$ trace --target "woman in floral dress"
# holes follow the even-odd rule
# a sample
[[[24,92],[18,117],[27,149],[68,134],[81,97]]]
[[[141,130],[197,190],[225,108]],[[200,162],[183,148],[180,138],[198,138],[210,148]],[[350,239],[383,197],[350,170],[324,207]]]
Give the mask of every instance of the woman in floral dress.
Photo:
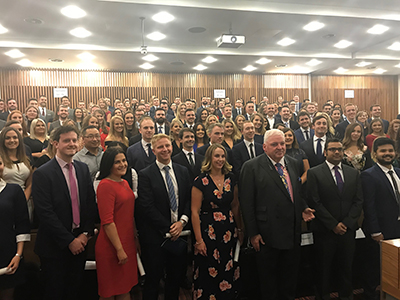
[[[238,196],[234,175],[229,171],[233,168],[226,161],[227,153],[224,147],[219,144],[213,144],[207,150],[202,168],[202,174],[195,179],[194,186],[192,190],[192,223],[196,241],[194,255],[194,290],[193,299],[229,300],[236,298],[238,280],[240,273],[239,266],[233,261],[237,236],[242,242],[242,223],[240,218]]]
[[[371,159],[370,151],[368,149],[364,144],[364,137],[362,125],[354,123],[347,126],[344,138],[342,142],[344,150],[343,163],[352,167],[356,169],[360,172],[372,166],[373,162]]]

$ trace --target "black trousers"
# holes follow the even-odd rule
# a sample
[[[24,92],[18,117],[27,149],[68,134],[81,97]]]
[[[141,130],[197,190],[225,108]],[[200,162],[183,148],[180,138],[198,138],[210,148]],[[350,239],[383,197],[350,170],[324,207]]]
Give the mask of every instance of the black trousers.
[[[77,255],[73,255],[68,248],[62,256],[57,258],[40,256],[41,268],[41,275],[44,285],[44,300],[53,300],[57,299],[62,300],[73,300],[78,299],[78,289],[82,283],[86,258],[86,251]]]
[[[380,283],[380,245],[369,236],[364,239],[360,240],[363,246],[361,255],[363,260],[362,268],[362,284],[364,291],[364,299],[369,300],[378,300],[380,297],[378,292],[376,292],[376,289]]]
[[[262,298],[264,300],[274,299],[285,300],[283,299],[291,300],[295,299],[296,286],[300,256],[300,245],[296,245],[294,248],[287,250],[276,249],[268,246],[261,245],[260,251],[256,253],[257,266],[260,280],[260,287]]]
[[[319,296],[323,299],[330,299],[330,292],[332,292],[331,282],[333,281],[332,275],[334,268],[337,275],[338,291],[339,297],[342,299],[353,299],[352,276],[352,267],[355,248],[355,231],[349,230],[343,235],[336,235],[333,231],[327,232],[314,232],[313,234],[317,265],[317,289]]]
[[[165,300],[179,300],[179,293],[180,285],[185,275],[186,269],[186,252],[182,255],[175,255],[163,248],[159,245],[147,243],[141,243],[142,255],[141,257],[146,274],[143,292],[143,300],[157,300],[158,298],[160,281],[163,276],[165,270],[166,277],[164,290]]]

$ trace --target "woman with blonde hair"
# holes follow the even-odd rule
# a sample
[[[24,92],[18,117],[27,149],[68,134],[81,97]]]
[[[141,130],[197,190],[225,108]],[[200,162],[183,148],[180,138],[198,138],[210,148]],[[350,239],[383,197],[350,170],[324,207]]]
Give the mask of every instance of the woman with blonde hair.
[[[18,110],[14,110],[8,115],[7,120],[7,121],[14,120],[18,121],[21,125],[23,130],[23,137],[27,137],[28,135],[27,125],[24,119],[22,112]]]
[[[176,119],[182,123],[183,124],[185,123],[185,119],[186,105],[185,103],[181,103],[180,105],[179,103],[176,113],[176,118],[175,116],[174,120]]]
[[[223,146],[227,149],[232,149],[234,145],[241,141],[241,134],[238,130],[235,124],[232,120],[233,119],[225,119],[221,122],[224,127],[224,139],[222,143]]]
[[[215,123],[219,123],[218,117],[212,114],[210,114],[207,118],[204,125],[205,125],[206,129],[207,130],[210,125]]]
[[[235,119],[235,123],[239,131],[241,132],[243,127],[243,124],[246,119],[243,115],[239,114]]]
[[[255,113],[251,116],[250,121],[254,124],[255,134],[254,138],[255,142],[263,144],[264,140],[263,141],[263,137],[266,131],[265,125],[265,121],[264,117],[260,114],[259,113]]]
[[[34,162],[40,157],[43,155],[42,152],[48,146],[48,142],[49,138],[47,134],[47,127],[45,123],[42,119],[36,119],[32,120],[30,132],[31,132],[30,136],[23,139],[24,143],[30,147],[32,151],[32,156],[34,160]]]
[[[172,143],[173,149],[171,156],[172,157],[180,153],[182,148],[182,145],[180,144],[179,133],[182,128],[183,128],[183,124],[176,118],[172,120],[172,121],[170,124],[170,138]]]
[[[108,146],[108,144],[112,141],[117,141],[129,146],[129,141],[125,133],[125,127],[123,118],[119,116],[115,116],[111,118],[109,134],[105,140],[105,145]]]
[[[399,119],[395,119],[391,121],[388,128],[388,132],[387,133],[392,140],[396,141],[397,139],[397,133],[400,127],[400,121]]]

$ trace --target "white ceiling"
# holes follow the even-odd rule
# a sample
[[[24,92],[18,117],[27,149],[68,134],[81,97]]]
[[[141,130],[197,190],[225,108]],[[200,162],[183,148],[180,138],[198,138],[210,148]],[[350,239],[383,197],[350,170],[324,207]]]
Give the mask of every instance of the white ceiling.
[[[145,1],[83,0],[72,2],[57,0],[0,0],[1,13],[0,24],[8,29],[8,33],[0,34],[0,68],[16,68],[17,59],[2,54],[12,49],[18,49],[34,64],[32,68],[55,68],[76,69],[82,61],[76,55],[86,51],[94,55],[93,63],[97,63],[97,69],[129,71],[143,71],[138,67],[144,62],[140,53],[141,39],[141,28],[140,17],[145,17],[145,35],[157,30],[168,37],[158,42],[144,38],[149,52],[160,58],[151,71],[158,72],[199,72],[192,69],[200,63],[208,67],[203,73],[247,73],[241,69],[250,64],[258,68],[253,73],[275,73],[334,74],[334,70],[340,67],[350,70],[344,74],[370,75],[374,70],[370,66],[388,70],[383,75],[399,75],[400,69],[394,66],[400,63],[400,52],[386,49],[395,42],[400,42],[400,8],[398,0],[373,1],[369,0],[335,0],[285,0],[275,1],[229,0],[177,0],[171,1],[153,0]],[[237,49],[222,49],[216,47],[216,37],[228,32],[231,25],[233,33],[246,36],[246,44]],[[60,9],[71,4],[77,5],[88,14],[80,19],[70,19],[61,14]],[[160,24],[152,20],[152,15],[165,10],[176,18],[168,24]],[[83,27],[93,33],[90,37],[81,39],[72,36],[68,32],[77,27]],[[304,31],[302,27],[312,21],[325,23],[325,28],[312,32]],[[388,26],[389,30],[380,35],[368,34],[367,30],[377,24]],[[345,49],[338,49],[332,46],[342,39],[352,41],[353,45]],[[297,42],[285,48],[276,43],[285,37],[293,38]],[[210,54],[219,60],[209,65],[200,61]],[[317,66],[311,67],[305,64],[314,57],[323,62]],[[207,30],[202,33],[189,33],[188,28],[203,27]],[[263,57],[273,60],[265,65],[259,65],[254,62]],[[372,62],[369,66],[360,68],[354,65],[362,61]],[[44,22],[37,25],[23,20],[38,19]],[[63,59],[63,63],[49,63],[49,58]],[[286,64],[287,68],[275,68],[281,64]],[[170,62],[182,62],[177,65]],[[334,34],[329,39],[325,36]]]

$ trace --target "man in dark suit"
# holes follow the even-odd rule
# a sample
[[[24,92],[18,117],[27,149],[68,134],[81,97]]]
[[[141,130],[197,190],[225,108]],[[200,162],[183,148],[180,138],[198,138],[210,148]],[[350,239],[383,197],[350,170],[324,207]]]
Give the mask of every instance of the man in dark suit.
[[[301,103],[298,95],[294,95],[293,100],[294,101],[296,102],[296,106],[295,111],[298,112],[299,112],[300,108],[301,110],[302,104],[303,103]]]
[[[61,99],[61,105],[63,105],[67,107],[68,111],[68,117],[69,119],[73,119],[74,113],[74,109],[70,107],[71,103],[69,97],[67,96],[63,96]]]
[[[250,101],[248,102],[247,102],[245,107],[245,111],[244,115],[246,120],[250,120],[252,114],[254,114],[255,110],[255,103],[254,103]]]
[[[325,146],[326,138],[327,140],[326,134],[328,129],[328,125],[327,121],[323,115],[318,115],[320,116],[315,117],[313,121],[314,128],[315,132],[313,137],[305,141],[300,144],[300,148],[306,153],[311,168],[317,166],[325,161],[325,157],[323,154],[323,150]]]
[[[369,124],[372,120],[377,118],[381,120],[384,126],[384,132],[387,133],[389,126],[389,121],[386,120],[381,118],[381,107],[379,104],[375,104],[370,107],[371,118],[368,119],[368,122]]]
[[[0,131],[5,127],[6,121],[0,119]]]
[[[155,134],[162,133],[169,135],[170,130],[169,126],[170,125],[166,123],[166,114],[163,108],[157,108],[155,114],[154,121],[155,119]]]
[[[214,123],[216,124],[211,124],[207,129],[207,135],[209,136],[210,142],[197,149],[196,152],[197,153],[203,156],[205,156],[205,154],[209,146],[214,143],[222,144],[223,139],[224,135],[224,127],[219,123]]]
[[[273,129],[275,124],[282,123],[281,117],[279,114],[275,115],[275,109],[276,109],[274,104],[266,104],[268,105],[264,106],[264,110],[263,112],[265,116],[266,114],[266,121],[267,119],[266,128],[268,130]]]
[[[136,203],[138,214],[136,221],[138,228],[144,268],[146,272],[146,278],[143,293],[143,300],[158,300],[159,283],[165,272],[166,276],[165,283],[165,299],[178,300],[179,296],[179,286],[185,274],[187,244],[178,237],[189,220],[190,213],[191,185],[189,173],[186,168],[171,161],[172,145],[169,136],[162,134],[153,136],[152,143],[153,150],[157,161],[139,172],[138,189],[139,197]]]
[[[193,146],[195,142],[194,131],[188,128],[183,128],[179,133],[179,139],[182,146],[182,151],[178,154],[172,157],[173,162],[177,163],[187,168],[190,174],[191,182],[193,182],[196,177],[201,173],[201,168],[204,157],[196,153],[194,153]]]
[[[214,114],[217,115],[220,120],[223,116],[223,110],[225,106],[225,101],[224,99],[220,99],[218,102],[218,107],[216,109]]]
[[[302,219],[309,222],[313,217],[313,210],[309,208],[300,194],[301,184],[298,178],[300,177],[298,163],[295,159],[285,155],[285,138],[283,132],[275,129],[266,132],[263,147],[265,153],[245,163],[242,168],[239,184],[239,198],[246,230],[252,245],[256,251],[256,258],[260,282],[262,299],[295,299],[297,275],[300,256],[301,224]]]
[[[141,140],[128,148],[127,153],[127,159],[129,163],[130,167],[134,168],[138,172],[154,162],[155,158],[151,146],[151,140],[153,136],[155,131],[155,127],[153,119],[150,117],[142,117],[140,122],[140,126],[139,131],[141,135]]]
[[[89,237],[93,235],[96,210],[95,193],[87,164],[72,160],[73,156],[78,150],[78,131],[73,127],[67,126],[56,129],[54,136],[54,146],[57,151],[55,158],[36,170],[33,175],[32,194],[34,200],[35,210],[39,220],[39,227],[35,247],[35,252],[40,257],[42,275],[44,280],[44,299],[78,299],[78,287],[82,284],[86,256],[85,249]]]
[[[235,107],[232,111],[232,113],[235,120],[237,116],[237,115],[242,114],[244,113],[243,102],[243,100],[239,98],[239,99],[236,100]]]
[[[356,109],[355,105],[351,103],[347,103],[344,108],[344,113],[346,117],[346,120],[338,124],[335,129],[336,134],[338,135],[341,140],[344,138],[345,131],[348,125],[353,123],[356,122]]]
[[[340,299],[352,299],[353,294],[352,281],[352,267],[355,248],[355,233],[358,228],[358,220],[361,214],[363,198],[360,178],[357,170],[341,163],[343,156],[343,144],[336,138],[326,140],[324,154],[326,158],[326,162],[308,170],[307,177],[307,192],[310,206],[315,210],[315,219],[311,224],[313,234],[316,257],[317,279],[317,288],[319,296],[323,299],[329,300],[332,289],[331,283],[334,269],[338,276],[338,292]]]
[[[209,105],[208,101],[208,97],[207,96],[203,96],[201,99],[201,106],[198,107],[196,112],[196,116],[199,117],[202,110],[206,108],[207,108],[208,104]]]
[[[150,117],[154,119],[155,115],[156,109],[159,108],[160,102],[159,97],[158,99],[157,97],[153,99],[153,105],[150,109],[149,114],[150,112]]]
[[[284,106],[281,110],[281,121],[287,128],[291,128],[294,131],[300,128],[299,124],[296,122],[292,120],[291,121],[292,114],[289,108],[290,107]]]
[[[361,178],[364,197],[364,215],[363,230],[366,236],[365,250],[368,250],[365,260],[364,281],[364,293],[365,299],[379,299],[379,295],[376,294],[376,289],[380,282],[380,248],[379,243],[383,240],[387,240],[400,238],[400,211],[399,207],[400,197],[399,193],[400,181],[400,169],[392,167],[392,164],[396,156],[394,140],[384,137],[380,137],[375,140],[373,144],[372,155],[376,158],[377,164],[361,173]]]
[[[310,123],[311,125],[309,114],[305,111],[301,111],[298,115],[298,119],[300,127],[300,128],[294,131],[297,141],[299,144],[306,140],[311,139],[314,135],[314,129],[310,128]]]
[[[41,95],[38,102],[39,104],[38,111],[39,109],[39,116],[41,119],[45,121],[46,125],[54,120],[54,112],[51,110],[47,108],[47,98],[45,95]]]
[[[183,124],[185,128],[186,127],[192,129],[194,129],[196,117],[194,109],[188,108],[187,110],[186,108],[185,114],[186,122]]]
[[[232,106],[230,104],[226,104],[224,108],[223,109],[223,116],[219,119],[220,123],[222,123],[223,120],[227,119],[231,119],[232,117]]]
[[[9,98],[7,101],[7,108],[4,112],[0,113],[0,119],[6,121],[9,114],[13,111],[18,109],[18,106],[16,100],[12,98]]]
[[[60,105],[58,108],[58,113],[57,111],[58,118],[59,119],[55,121],[48,124],[48,130],[49,134],[55,129],[61,126],[62,126],[63,122],[68,119],[68,107],[65,105]]]
[[[255,132],[254,124],[250,121],[243,121],[242,129],[243,141],[235,145],[232,150],[233,162],[233,170],[238,179],[239,177],[241,168],[244,163],[249,160],[258,156],[263,153],[263,149],[261,144],[254,142],[254,138]]]

